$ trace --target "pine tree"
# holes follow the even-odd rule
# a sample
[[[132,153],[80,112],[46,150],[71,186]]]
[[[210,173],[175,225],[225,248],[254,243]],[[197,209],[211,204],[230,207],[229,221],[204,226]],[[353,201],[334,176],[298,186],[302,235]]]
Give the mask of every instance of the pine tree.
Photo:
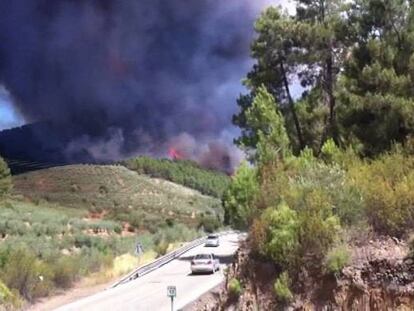
[[[284,157],[290,154],[290,142],[286,130],[283,117],[277,108],[276,102],[273,96],[263,86],[259,88],[251,106],[246,112],[246,122],[254,131],[258,137],[256,139],[258,143],[255,157],[258,162],[263,163],[279,157]]]
[[[414,13],[413,4],[404,0],[387,1],[375,0],[365,0],[358,2],[353,11],[353,18],[357,23],[359,31],[357,39],[345,64],[344,75],[342,82],[341,99],[342,103],[341,112],[341,122],[349,142],[358,142],[364,155],[373,156],[391,148],[394,142],[404,143],[408,137],[414,135]]]
[[[292,52],[292,48],[294,48],[293,39],[289,37],[290,32],[293,28],[293,21],[287,14],[282,12],[279,8],[269,7],[261,16],[257,21],[255,25],[255,31],[259,34],[257,39],[252,43],[252,55],[257,61],[252,70],[248,74],[245,83],[246,87],[250,90],[251,94],[239,96],[238,104],[241,108],[241,112],[233,118],[233,122],[244,130],[244,134],[237,142],[244,145],[255,146],[258,142],[250,134],[249,130],[244,114],[251,105],[257,91],[262,85],[276,98],[280,109],[288,120],[292,120],[290,135],[293,145],[300,149],[304,148],[305,144],[299,119],[296,110],[294,100],[292,95],[290,79],[294,71],[294,65],[291,61]]]
[[[248,74],[245,83],[251,94],[241,96],[237,102],[241,109],[239,114],[234,117],[233,122],[243,129],[242,136],[237,142],[250,145],[254,147],[258,141],[251,138],[251,132],[244,115],[256,93],[258,88],[262,85],[276,98],[280,109],[285,119],[286,127],[293,149],[297,154],[306,146],[314,147],[317,152],[326,140],[331,137],[338,141],[338,128],[336,120],[336,96],[335,91],[339,73],[343,60],[351,27],[347,27],[347,19],[343,14],[345,6],[341,1],[331,0],[327,1],[301,0],[297,2],[297,15],[290,16],[276,8],[268,8],[261,16],[255,24],[255,29],[258,35],[252,45],[252,55],[257,61],[253,68]],[[322,119],[323,128],[318,139],[313,138],[317,133],[311,133],[305,128],[307,120],[315,117]],[[302,99],[296,101],[292,94],[292,90],[299,82],[303,89]],[[299,103],[308,107],[299,107]]]

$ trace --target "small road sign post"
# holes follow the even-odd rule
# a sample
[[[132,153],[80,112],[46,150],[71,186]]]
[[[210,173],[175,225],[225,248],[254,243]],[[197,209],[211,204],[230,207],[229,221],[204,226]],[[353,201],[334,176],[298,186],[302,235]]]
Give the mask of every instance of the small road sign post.
[[[136,247],[135,253],[139,256],[143,254],[143,247],[141,243],[139,242],[137,242]]]
[[[167,289],[167,296],[170,297],[171,301],[171,311],[174,311],[174,299],[176,296],[176,286],[168,286]]]

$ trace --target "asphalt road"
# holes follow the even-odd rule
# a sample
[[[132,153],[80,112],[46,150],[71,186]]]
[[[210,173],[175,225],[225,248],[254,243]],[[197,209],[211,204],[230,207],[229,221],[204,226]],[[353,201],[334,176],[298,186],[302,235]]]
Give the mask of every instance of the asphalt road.
[[[174,302],[174,310],[180,309],[217,285],[222,282],[224,278],[222,272],[216,272],[215,274],[199,275],[191,275],[190,268],[190,262],[193,256],[199,253],[212,252],[219,258],[223,269],[232,259],[233,255],[237,249],[241,236],[236,234],[230,234],[220,238],[220,246],[215,248],[200,246],[189,251],[177,259],[150,273],[135,280],[111,289],[106,290],[94,295],[56,309],[60,311],[78,311],[85,310],[114,311],[118,310],[125,311],[133,310],[166,311],[171,310],[171,304],[170,300],[167,296],[167,286],[175,285],[177,289],[177,296]]]

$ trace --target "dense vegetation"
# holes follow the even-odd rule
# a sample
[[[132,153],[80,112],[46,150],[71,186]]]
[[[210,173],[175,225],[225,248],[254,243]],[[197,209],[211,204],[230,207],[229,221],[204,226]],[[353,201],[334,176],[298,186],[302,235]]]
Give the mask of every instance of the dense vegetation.
[[[333,140],[327,140],[317,158],[310,149],[305,149],[296,157],[288,148],[284,152],[278,147],[283,139],[275,139],[279,134],[260,135],[259,146],[255,155],[255,166],[242,165],[234,177],[233,182],[224,196],[226,218],[234,227],[249,228],[251,249],[259,257],[274,262],[284,274],[282,278],[275,280],[275,290],[282,301],[290,297],[289,290],[298,290],[301,284],[296,281],[303,279],[305,275],[320,275],[324,273],[339,273],[343,266],[347,264],[349,257],[345,243],[350,239],[349,232],[358,232],[359,236],[370,231],[399,238],[407,237],[414,225],[414,156],[406,149],[396,144],[391,151],[372,159],[363,159],[351,148],[343,150],[336,146]],[[286,282],[289,278],[296,287],[289,289]],[[258,92],[267,92],[263,89]]]
[[[315,1],[296,0],[297,12],[293,17],[275,8],[268,8],[256,23],[257,37],[252,45],[252,55],[257,61],[245,82],[251,93],[239,99],[240,112],[233,120],[243,131],[237,143],[245,149],[253,165],[243,164],[236,173],[230,186],[224,195],[225,219],[234,226],[248,229],[250,233],[250,246],[257,257],[274,263],[281,273],[274,282],[274,293],[283,304],[293,298],[293,293],[303,290],[304,280],[330,273],[337,274],[350,259],[346,243],[354,231],[361,235],[368,231],[400,238],[408,237],[414,226],[414,151],[413,147],[414,89],[414,3],[407,1],[360,0],[350,1]],[[296,99],[291,93],[299,80],[303,94]]]
[[[322,1],[314,0],[296,0],[297,12],[292,17],[278,8],[267,8],[255,24],[257,36],[252,45],[252,55],[256,62],[245,81],[249,94],[241,96],[238,102],[241,112],[234,117],[234,123],[242,129],[242,135],[238,141],[241,146],[255,148],[258,140],[258,132],[265,125],[246,121],[246,114],[262,85],[274,96],[285,121],[286,129],[293,152],[297,155],[306,147],[311,148],[318,155],[323,145],[330,137],[341,147],[345,148],[350,144],[361,156],[374,156],[391,149],[393,142],[404,143],[413,132],[414,63],[414,22],[412,2],[404,0],[389,1],[379,0],[355,0],[351,1],[335,0]]]
[[[144,156],[124,161],[123,163],[126,167],[139,173],[148,175],[152,177],[161,178],[183,185],[190,188],[195,189],[206,195],[210,195],[215,197],[220,198],[230,181],[229,177],[223,173],[217,171],[207,170],[200,167],[194,162],[186,160],[180,160],[156,159]]]

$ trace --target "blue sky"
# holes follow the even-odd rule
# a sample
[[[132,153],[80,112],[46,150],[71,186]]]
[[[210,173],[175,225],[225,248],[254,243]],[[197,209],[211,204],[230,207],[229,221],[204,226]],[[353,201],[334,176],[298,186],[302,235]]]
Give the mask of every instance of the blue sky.
[[[22,125],[24,122],[23,118],[14,110],[11,98],[8,92],[4,87],[0,85],[0,130],[6,129]]]

